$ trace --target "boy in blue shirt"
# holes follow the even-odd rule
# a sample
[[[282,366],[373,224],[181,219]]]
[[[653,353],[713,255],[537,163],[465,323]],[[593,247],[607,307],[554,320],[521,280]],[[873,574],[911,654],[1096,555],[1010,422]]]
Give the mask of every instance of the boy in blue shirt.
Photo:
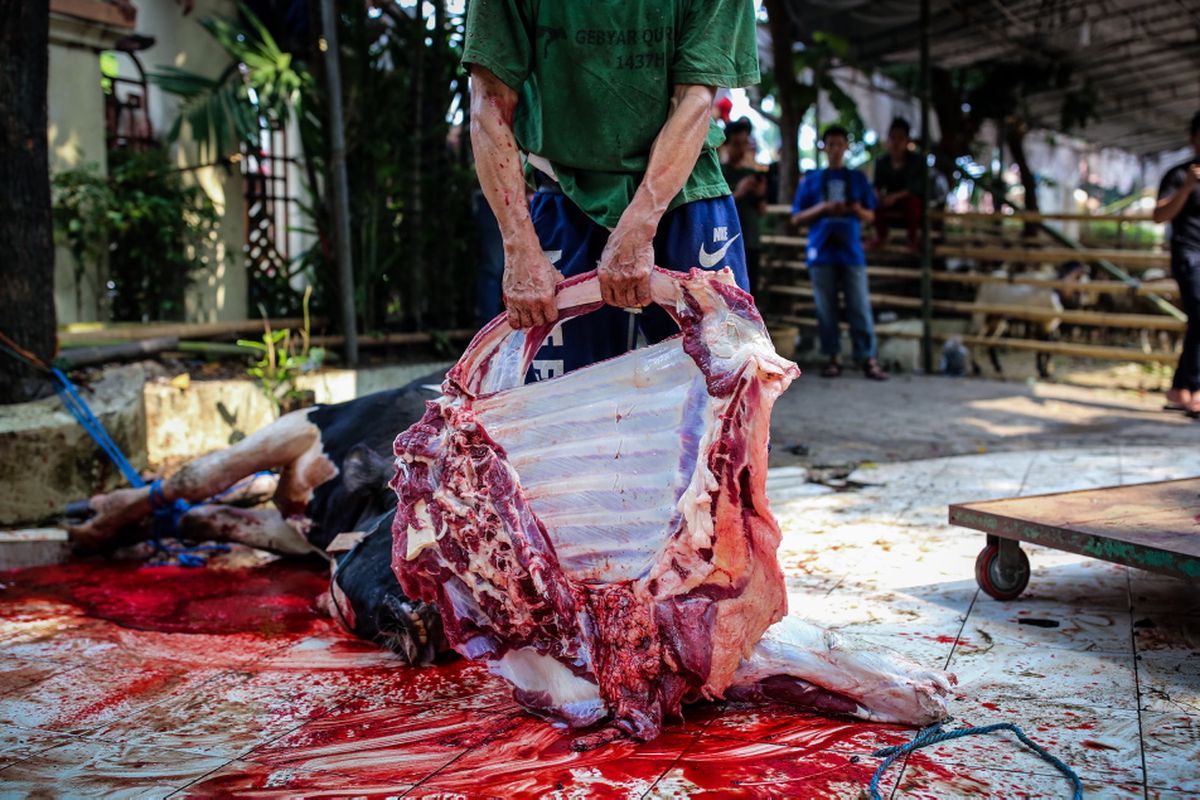
[[[838,314],[838,291],[844,295],[854,356],[870,379],[885,381],[889,377],[876,361],[876,344],[862,241],[861,223],[874,221],[875,193],[864,173],[843,166],[849,143],[849,133],[841,126],[829,126],[822,138],[829,166],[807,174],[795,193],[791,220],[794,225],[809,224],[807,262],[813,289],[821,353],[830,359],[821,374],[825,377],[836,377],[841,374]]]

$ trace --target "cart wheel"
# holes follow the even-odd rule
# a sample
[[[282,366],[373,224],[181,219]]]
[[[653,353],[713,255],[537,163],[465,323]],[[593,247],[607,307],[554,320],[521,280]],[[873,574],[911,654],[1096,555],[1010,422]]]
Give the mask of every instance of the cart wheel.
[[[1017,547],[1018,562],[1016,572],[1006,581],[999,569],[999,547],[995,545],[987,545],[980,552],[977,558],[975,568],[975,577],[980,588],[991,597],[1000,601],[1012,600],[1018,597],[1027,587],[1030,576],[1030,564],[1024,551]]]

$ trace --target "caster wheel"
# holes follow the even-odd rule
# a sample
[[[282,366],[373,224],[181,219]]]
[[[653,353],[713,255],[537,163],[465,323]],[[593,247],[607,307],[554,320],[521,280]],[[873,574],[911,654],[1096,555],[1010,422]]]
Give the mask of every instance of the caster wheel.
[[[1007,601],[1017,598],[1027,587],[1030,576],[1030,564],[1024,551],[1017,548],[1018,564],[1015,573],[1006,579],[999,570],[999,547],[995,545],[988,545],[981,550],[977,558],[975,568],[975,577],[980,588],[991,597],[1000,601]]]

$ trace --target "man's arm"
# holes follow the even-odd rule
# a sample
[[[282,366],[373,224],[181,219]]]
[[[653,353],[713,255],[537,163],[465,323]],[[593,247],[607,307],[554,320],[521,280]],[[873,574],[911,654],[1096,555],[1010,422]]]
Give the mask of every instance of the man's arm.
[[[756,200],[763,198],[765,194],[765,176],[758,174],[744,176],[733,189],[733,196],[735,200],[755,199]]]
[[[811,177],[804,177],[797,186],[793,202],[790,223],[794,226],[799,226],[805,224],[833,211],[835,204],[825,201],[814,203],[806,190]]]
[[[858,185],[854,191],[853,202],[847,205],[847,211],[856,216],[864,223],[869,224],[874,222],[877,203],[874,188],[863,173],[854,171],[852,182]]]
[[[607,242],[601,256],[598,271],[603,301],[616,307],[639,308],[651,303],[649,276],[653,265],[653,241],[659,222],[671,200],[680,192],[695,166],[707,134],[716,87],[695,85],[675,85],[667,118],[652,145],[646,174]]]
[[[503,296],[512,328],[525,328],[552,323],[557,319],[554,290],[561,277],[545,256],[533,227],[526,198],[522,161],[513,130],[512,123],[518,100],[516,92],[488,70],[476,64],[472,66],[469,80],[471,104],[471,137],[480,185],[495,215],[502,235],[504,253]]]
[[[833,214],[837,211],[837,207],[845,204],[834,203],[830,201],[823,201],[794,213],[791,218],[792,225],[800,225],[808,223],[818,218],[829,214]]]
[[[1200,181],[1200,165],[1192,165],[1184,170],[1183,182],[1173,193],[1160,197],[1152,214],[1153,221],[1160,224],[1170,222],[1180,214],[1186,204],[1188,197]]]
[[[884,153],[875,160],[872,182],[872,186],[878,206],[882,208],[887,208],[895,201],[888,198],[892,195],[888,194],[884,185],[884,177],[883,172],[886,168],[884,164],[884,160],[889,158],[888,154]]]
[[[848,207],[849,211],[857,216],[864,223],[873,223],[876,211],[866,207],[859,203],[853,203]]]

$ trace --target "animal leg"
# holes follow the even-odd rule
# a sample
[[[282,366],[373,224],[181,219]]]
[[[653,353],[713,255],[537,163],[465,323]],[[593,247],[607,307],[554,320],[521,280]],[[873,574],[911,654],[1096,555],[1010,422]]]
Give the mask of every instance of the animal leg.
[[[307,419],[308,409],[286,415],[230,447],[206,455],[187,463],[177,472],[162,482],[162,494],[167,501],[182,499],[188,502],[197,502],[213,496],[258,471],[283,467],[287,467],[320,446],[320,430]],[[66,526],[74,542],[89,547],[97,547],[110,541],[121,529],[149,516],[153,511],[148,486],[121,490],[94,496],[88,503],[89,518]],[[336,474],[336,468],[329,462],[325,473]],[[314,475],[319,470],[309,469]]]
[[[323,552],[308,542],[303,533],[284,519],[277,509],[246,509],[220,504],[204,504],[191,509],[180,519],[180,533],[184,538],[194,540],[209,540],[238,543],[283,555],[303,555]]]
[[[1037,370],[1040,377],[1046,379],[1051,378],[1051,371],[1049,367],[1051,358],[1050,353],[1038,352],[1036,358]]]
[[[989,358],[994,370],[998,374],[1003,374],[1002,366],[998,354],[998,349],[994,346],[989,346],[988,349]]]

